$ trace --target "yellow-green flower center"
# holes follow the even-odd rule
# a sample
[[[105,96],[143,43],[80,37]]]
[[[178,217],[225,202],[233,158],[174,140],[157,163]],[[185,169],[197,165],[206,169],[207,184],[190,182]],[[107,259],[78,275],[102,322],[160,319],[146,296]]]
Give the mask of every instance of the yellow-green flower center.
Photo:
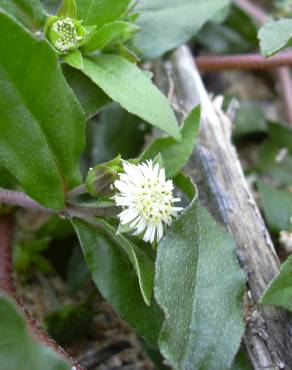
[[[72,49],[76,48],[80,42],[82,38],[82,37],[78,35],[77,27],[76,26],[73,21],[69,18],[64,18],[66,19],[61,19],[57,21],[54,25],[54,30],[61,36],[55,41],[54,45],[58,51],[65,53]]]

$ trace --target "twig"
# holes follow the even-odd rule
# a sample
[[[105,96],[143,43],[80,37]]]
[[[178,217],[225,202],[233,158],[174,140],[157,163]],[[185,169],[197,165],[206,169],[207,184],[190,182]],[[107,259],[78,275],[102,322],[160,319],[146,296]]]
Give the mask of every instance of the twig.
[[[269,69],[285,66],[292,66],[292,52],[285,52],[269,58],[265,58],[259,54],[236,55],[216,56],[199,56],[195,58],[195,61],[199,70],[203,72],[221,71],[234,69],[241,70]]]
[[[289,123],[289,126],[292,126],[292,81],[290,69],[287,67],[282,67],[277,70],[277,72],[279,84],[278,88],[279,92],[283,99],[287,122]]]

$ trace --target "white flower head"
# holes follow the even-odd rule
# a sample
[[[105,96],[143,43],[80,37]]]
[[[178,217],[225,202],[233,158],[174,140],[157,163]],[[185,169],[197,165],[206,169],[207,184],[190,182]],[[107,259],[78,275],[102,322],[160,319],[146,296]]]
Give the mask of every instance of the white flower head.
[[[172,180],[166,180],[164,168],[160,168],[159,164],[154,164],[152,160],[149,160],[141,164],[135,165],[125,161],[123,163],[124,173],[119,175],[119,179],[114,182],[114,186],[119,192],[113,197],[117,205],[123,207],[123,211],[119,215],[121,225],[128,225],[131,229],[135,230],[134,235],[143,235],[143,241],[153,243],[156,238],[157,243],[163,236],[164,227],[170,225],[173,218],[178,216],[178,212],[184,208],[174,206],[175,203],[181,200],[178,198],[174,198],[173,193],[174,186]]]
[[[82,39],[82,37],[78,35],[78,31],[76,26],[72,19],[68,18],[64,18],[66,19],[60,19],[53,24],[53,28],[55,32],[57,32],[60,36],[54,43],[55,48],[61,52],[62,53],[67,53],[68,51],[77,47]]]

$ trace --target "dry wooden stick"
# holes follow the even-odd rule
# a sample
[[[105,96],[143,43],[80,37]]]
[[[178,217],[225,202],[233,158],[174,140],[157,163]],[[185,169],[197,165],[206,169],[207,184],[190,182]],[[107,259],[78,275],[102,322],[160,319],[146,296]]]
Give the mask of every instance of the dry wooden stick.
[[[260,298],[269,281],[278,273],[280,264],[268,232],[255,202],[249,190],[239,161],[234,147],[231,142],[231,123],[226,116],[217,113],[211,101],[202,82],[190,51],[187,47],[183,46],[175,52],[163,63],[156,68],[156,82],[168,95],[177,111],[185,113],[189,111],[200,102],[203,110],[202,124],[199,142],[192,161],[193,166],[200,175],[203,187],[208,193],[212,210],[236,240],[238,257],[247,274],[249,293],[253,302],[247,320],[247,328],[244,340],[251,362],[256,370],[268,369],[272,370],[281,369],[292,369],[292,330],[286,312],[274,307],[264,307],[259,304]]]

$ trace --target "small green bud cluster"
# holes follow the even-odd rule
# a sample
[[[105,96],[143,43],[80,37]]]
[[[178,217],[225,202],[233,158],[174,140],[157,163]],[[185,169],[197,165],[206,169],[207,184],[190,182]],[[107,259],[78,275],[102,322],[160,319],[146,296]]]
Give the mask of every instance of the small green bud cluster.
[[[55,48],[62,53],[66,53],[72,49],[76,48],[79,44],[82,39],[82,37],[78,35],[77,28],[73,21],[69,18],[64,18],[66,19],[60,19],[53,24],[53,28],[55,32],[57,32],[60,36],[54,43]]]

